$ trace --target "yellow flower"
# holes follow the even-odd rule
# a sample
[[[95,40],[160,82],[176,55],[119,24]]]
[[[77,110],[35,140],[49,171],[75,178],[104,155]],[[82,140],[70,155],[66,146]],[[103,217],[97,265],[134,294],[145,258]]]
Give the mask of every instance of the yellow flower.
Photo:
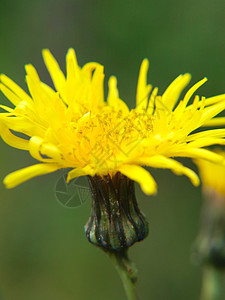
[[[0,133],[3,140],[8,144],[13,147],[29,151],[31,155],[41,163],[19,170],[8,175],[4,180],[6,188],[12,188],[25,181],[36,176],[53,172],[62,168],[72,168],[67,177],[68,181],[76,177],[86,175],[113,175],[118,172],[139,183],[146,194],[156,193],[156,184],[149,172],[142,167],[143,165],[155,168],[167,168],[179,175],[183,174],[189,177],[194,185],[199,185],[198,176],[190,169],[170,157],[183,157],[200,158],[225,165],[224,157],[203,148],[214,144],[225,144],[225,129],[206,130],[202,132],[191,133],[202,126],[219,125],[225,124],[224,118],[213,118],[225,109],[225,94],[206,99],[195,96],[193,101],[190,100],[193,94],[207,79],[203,79],[190,88],[182,100],[178,101],[181,93],[190,81],[190,74],[181,75],[176,78],[161,96],[157,95],[158,88],[153,89],[147,82],[148,61],[146,58],[142,63],[138,80],[136,100],[136,108],[129,110],[126,104],[119,97],[116,78],[112,76],[109,80],[109,90],[106,102],[104,98],[104,79],[103,66],[93,62],[85,64],[82,68],[78,65],[74,50],[69,49],[66,59],[67,74],[66,78],[48,49],[43,51],[44,60],[55,86],[55,90],[41,82],[35,69],[31,64],[26,66],[26,79],[30,95],[25,92],[16,84],[5,75],[1,75],[0,89],[16,108],[0,105],[5,112],[0,113]]]
[[[206,192],[207,193],[210,191],[214,193],[217,192],[224,200],[225,194],[225,168],[223,165],[217,164],[207,161],[200,159],[198,159],[194,161],[198,167],[200,176],[202,180],[203,188]],[[225,151],[220,150],[216,148],[215,152],[225,158]]]

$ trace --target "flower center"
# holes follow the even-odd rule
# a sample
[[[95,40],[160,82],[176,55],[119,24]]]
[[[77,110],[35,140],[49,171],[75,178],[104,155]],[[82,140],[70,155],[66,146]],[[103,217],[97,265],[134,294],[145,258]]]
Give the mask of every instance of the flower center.
[[[124,115],[120,112],[112,110],[110,107],[105,107],[102,113],[94,115],[90,112],[86,113],[76,124],[72,129],[74,137],[75,137],[73,147],[79,155],[77,157],[81,163],[96,166],[94,167],[104,169],[108,172],[110,169],[114,169],[118,164],[126,159],[136,155],[138,148],[140,154],[140,147],[142,142],[152,134],[152,122],[153,124],[152,116],[148,116],[145,112],[141,113],[133,110],[128,114]]]

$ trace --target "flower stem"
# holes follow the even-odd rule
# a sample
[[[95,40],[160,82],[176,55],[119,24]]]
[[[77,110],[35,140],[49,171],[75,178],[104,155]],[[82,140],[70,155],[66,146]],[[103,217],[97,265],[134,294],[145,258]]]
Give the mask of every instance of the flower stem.
[[[203,270],[203,275],[202,288],[200,300],[220,300],[222,295],[222,272],[212,266],[208,265],[206,265]]]
[[[121,278],[126,294],[128,300],[137,300],[136,288],[137,274],[137,270],[134,264],[128,257],[127,252],[127,248],[126,250],[117,251],[117,252],[113,251],[109,251],[105,250],[105,251],[111,259]]]

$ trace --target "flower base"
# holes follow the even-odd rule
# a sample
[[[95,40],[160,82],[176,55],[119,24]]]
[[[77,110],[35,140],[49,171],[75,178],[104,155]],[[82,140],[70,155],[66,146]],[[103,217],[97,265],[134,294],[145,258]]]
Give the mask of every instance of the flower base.
[[[143,240],[148,234],[148,223],[145,218],[145,217],[140,211],[137,204],[134,188],[134,182],[118,172],[113,176],[108,175],[103,177],[98,176],[90,177],[89,175],[89,180],[92,198],[92,206],[91,215],[85,227],[85,230],[87,238],[92,244],[113,251],[119,251],[128,248],[136,242]]]

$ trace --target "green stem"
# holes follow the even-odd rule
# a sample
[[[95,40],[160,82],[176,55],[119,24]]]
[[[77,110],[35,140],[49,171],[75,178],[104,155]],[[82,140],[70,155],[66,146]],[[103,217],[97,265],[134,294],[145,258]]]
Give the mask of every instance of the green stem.
[[[203,275],[202,288],[200,300],[220,300],[222,295],[222,272],[212,266],[208,265],[206,265],[203,270]]]
[[[128,258],[127,251],[127,250],[116,251],[105,251],[111,259],[121,278],[126,294],[128,300],[137,300],[136,288],[137,274],[137,270],[135,266],[132,261]]]

